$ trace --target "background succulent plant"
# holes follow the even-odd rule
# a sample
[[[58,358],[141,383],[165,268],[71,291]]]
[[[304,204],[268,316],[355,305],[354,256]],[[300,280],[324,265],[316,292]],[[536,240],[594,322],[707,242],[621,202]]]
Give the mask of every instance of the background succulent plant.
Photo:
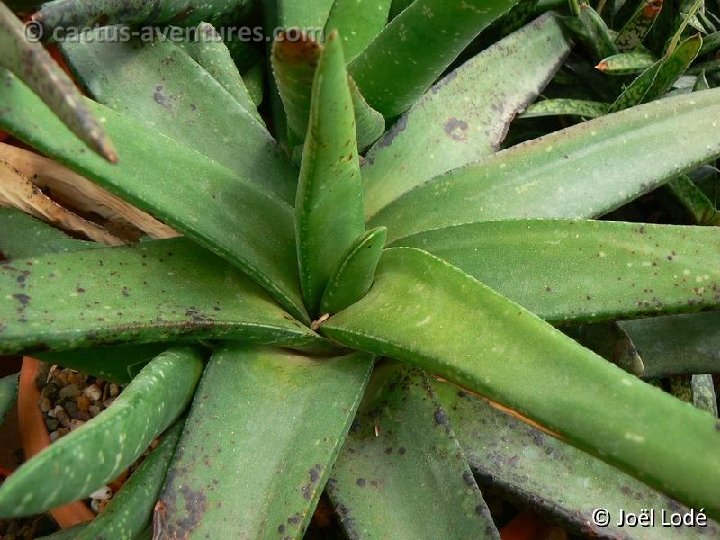
[[[717,312],[720,306],[719,235],[714,227],[624,222],[613,211],[669,182],[676,198],[705,224],[717,214],[703,188],[715,179],[703,166],[720,156],[720,95],[708,76],[674,89],[703,47],[687,28],[712,26],[712,17],[696,1],[656,32],[657,3],[606,7],[618,32],[609,31],[600,6],[575,5],[560,17],[531,2],[458,0],[269,2],[261,8],[251,1],[61,2],[47,3],[33,16],[46,36],[64,27],[114,23],[198,26],[195,38],[178,43],[160,28],[142,28],[144,39],[112,40],[116,27],[105,26],[58,45],[77,79],[93,99],[79,98],[37,44],[26,43],[20,22],[3,7],[0,39],[3,44],[0,128],[185,235],[113,248],[73,239],[13,210],[1,211],[0,249],[9,260],[0,266],[0,353],[30,354],[130,385],[112,407],[25,464],[0,488],[0,517],[30,515],[90,494],[132,463],[155,437],[170,428],[161,445],[99,520],[68,535],[134,537],[145,534],[152,512],[156,537],[301,537],[324,489],[349,537],[499,537],[480,486],[531,502],[576,530],[617,536],[628,532],[592,523],[592,508],[699,510],[720,518],[720,429],[710,373],[717,370],[717,352],[685,354],[693,344],[716,341]],[[265,27],[286,29],[266,52],[234,39],[224,45],[209,24],[240,20],[242,16],[263,18]],[[640,379],[689,372],[700,410]],[[632,340],[678,345],[671,362],[652,350],[640,360]],[[563,98],[537,102],[516,124],[502,150],[510,123],[552,79],[549,89]],[[595,119],[556,131],[556,114]],[[674,529],[676,535],[719,534],[713,521],[705,529]],[[588,72],[587,55],[606,73]],[[93,154],[65,125],[107,158]],[[587,100],[592,91],[617,99]],[[571,34],[586,47],[572,52]],[[257,83],[264,64],[268,84]]]

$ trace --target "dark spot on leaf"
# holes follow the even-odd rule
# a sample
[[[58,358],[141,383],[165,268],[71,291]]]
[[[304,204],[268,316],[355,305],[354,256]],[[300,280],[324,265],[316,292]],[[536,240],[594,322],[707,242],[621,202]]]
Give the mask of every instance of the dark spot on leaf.
[[[366,485],[366,480],[363,478],[359,478],[356,480],[356,484],[360,487],[365,487]]]
[[[458,119],[453,117],[448,120],[444,125],[444,130],[449,137],[456,141],[463,141],[467,139],[467,134],[468,126],[467,122]]]
[[[437,408],[434,414],[434,417],[436,424],[441,425],[446,425],[448,421],[446,414],[444,410],[439,408],[438,410]]]
[[[17,294],[13,294],[13,298],[14,298],[19,301],[22,306],[25,307],[30,303],[31,298],[29,295],[22,293],[15,293]]]

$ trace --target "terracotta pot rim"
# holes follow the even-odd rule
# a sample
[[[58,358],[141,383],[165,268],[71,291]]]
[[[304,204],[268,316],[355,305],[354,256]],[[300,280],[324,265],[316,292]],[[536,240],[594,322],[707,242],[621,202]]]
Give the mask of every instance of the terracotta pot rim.
[[[41,363],[39,360],[29,357],[24,357],[20,376],[18,394],[18,414],[22,443],[26,460],[50,445],[50,438],[39,407],[40,393],[37,389],[34,382]],[[67,528],[94,519],[95,515],[81,500],[54,509],[49,512],[61,528]]]

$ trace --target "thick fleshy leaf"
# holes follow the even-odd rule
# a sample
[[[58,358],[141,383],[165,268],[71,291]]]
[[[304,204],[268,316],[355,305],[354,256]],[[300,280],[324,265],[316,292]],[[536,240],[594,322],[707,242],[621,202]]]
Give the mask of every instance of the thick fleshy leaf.
[[[715,228],[593,221],[544,220],[482,222],[434,230],[408,237],[394,244],[423,249],[445,260],[541,317],[554,323],[624,318],[674,312],[720,309],[720,230]]]
[[[386,363],[375,370],[356,418],[328,481],[328,494],[349,539],[377,538],[454,538],[499,539],[499,535],[446,415],[423,372],[393,363]]]
[[[417,0],[386,26],[383,30],[347,67],[369,104],[389,119],[406,111],[433,83],[472,40],[487,26],[510,9],[518,0]],[[398,70],[402,70],[402,76],[398,76]]]
[[[720,373],[720,312],[667,316],[630,321],[619,321],[620,326],[629,334],[642,357],[645,368],[644,376],[649,378],[673,375],[700,373]]]
[[[7,259],[26,258],[52,253],[72,251],[102,247],[102,245],[94,242],[84,241],[71,238],[61,231],[50,226],[18,210],[7,208],[0,208],[0,251]]]
[[[359,238],[350,249],[330,279],[322,297],[320,308],[321,313],[334,313],[342,310],[359,300],[366,294],[372,285],[376,268],[382,253],[387,235],[386,229],[380,228],[368,231]]]
[[[575,17],[567,17],[563,18],[563,22],[568,29],[572,34],[576,38],[590,51],[595,59],[601,59],[619,52],[614,43],[608,27],[600,15],[588,4],[583,3],[578,6],[578,12]]]
[[[155,358],[125,389],[109,408],[45,449],[21,466],[0,488],[0,515],[4,518],[33,515],[86,496],[116,477],[142,454],[152,440],[174,422],[189,402],[202,372],[202,358],[198,351],[190,348],[173,348]]]
[[[70,79],[57,65],[46,50],[36,41],[28,41],[28,32],[32,32],[33,26],[25,27],[4,3],[0,2],[0,49],[3,53],[0,57],[0,66],[8,69],[25,82],[81,140],[85,141],[88,146],[111,162],[117,161],[117,155],[100,122],[83,101],[80,94]]]
[[[636,10],[618,33],[615,39],[615,43],[619,51],[623,52],[627,52],[631,51],[640,45],[646,35],[649,31],[662,9],[663,0],[643,0],[638,6]]]
[[[67,131],[35,96],[17,80],[5,74],[0,85],[0,101],[13,104],[0,118],[0,125],[28,143],[139,207],[148,211],[243,269],[256,280],[296,317],[309,322],[301,300],[298,281],[291,207],[271,196],[267,192],[190,148],[160,135],[151,133],[142,125],[121,116],[108,108],[88,102],[92,109],[101,113],[109,133],[119,142],[123,157],[122,163],[112,166],[89,154],[81,144],[69,137]]]
[[[605,115],[609,106],[608,104],[594,101],[570,99],[559,98],[557,99],[545,99],[529,106],[520,116],[522,118],[530,118],[548,116],[564,115],[577,116],[584,118],[594,118]]]
[[[690,382],[692,393],[692,401],[693,405],[702,410],[706,411],[716,418],[718,417],[718,411],[717,396],[715,390],[713,375],[709,374],[693,374]]]
[[[668,187],[672,193],[678,200],[690,213],[697,224],[708,226],[716,226],[720,225],[720,214],[714,204],[696,184],[686,175],[682,175],[668,182]]]
[[[360,301],[326,321],[322,332],[342,344],[409,362],[496,401],[539,423],[575,445],[628,472],[690,506],[706,509],[708,517],[720,517],[720,454],[716,451],[720,442],[720,432],[712,416],[687,405],[615,367],[511,301],[503,297],[451,265],[420,250],[408,248],[387,249],[381,260],[372,290]]]
[[[257,111],[256,106],[231,56],[230,52],[219,34],[210,23],[200,23],[197,28],[195,39],[176,42],[229,93],[234,97],[238,104],[252,115],[255,119],[264,124],[264,122]],[[247,132],[243,138],[244,143]]]
[[[32,18],[43,25],[43,36],[47,39],[55,39],[62,36],[66,30],[108,25],[118,23],[141,24],[160,24],[164,23],[190,27],[203,22],[215,23],[225,21],[235,21],[257,4],[257,0],[102,0],[90,2],[82,0],[55,0],[43,4],[38,12]],[[58,28],[59,36],[54,35],[54,30]]]
[[[0,378],[0,426],[4,422],[5,418],[16,402],[18,386],[18,378],[17,374],[13,374]]]
[[[399,196],[432,177],[488,156],[499,148],[512,118],[529,103],[553,76],[569,49],[559,24],[551,15],[545,15],[471,59],[439,82],[415,104],[367,154],[368,163],[362,169],[366,192],[366,216],[370,217]]]
[[[146,529],[149,524],[156,501],[159,494],[169,465],[173,456],[183,428],[183,421],[178,421],[163,437],[158,447],[154,449],[117,492],[102,513],[76,536],[74,540],[125,539],[134,539]]]
[[[175,340],[179,337],[240,339],[254,342],[304,346],[319,342],[317,336],[282,310],[255,284],[225,262],[185,239],[143,243],[134,248],[106,248],[0,263],[0,286],[7,298],[0,306],[0,353],[71,349],[132,342],[136,344]]]
[[[283,28],[298,27],[304,30],[309,30],[318,31],[324,28],[334,0],[319,0],[299,2],[295,0],[273,0],[265,4],[272,3],[276,5],[277,17],[278,26]]]
[[[190,529],[196,537],[224,538],[301,538],[353,419],[371,371],[372,357],[358,353],[346,357],[314,359],[277,350],[249,348],[240,345],[222,349],[210,360],[198,390],[155,514],[155,533],[161,537],[172,538],[183,537]]]
[[[669,90],[675,82],[687,69],[696,57],[702,42],[701,36],[697,35],[685,40],[671,53],[659,60],[652,66],[646,70],[632,82],[609,108],[609,112],[615,112],[642,103],[646,103],[656,99]]]
[[[592,218],[608,212],[663,183],[720,155],[720,135],[717,118],[720,113],[720,90],[709,90],[667,99],[588,121],[497,153],[489,158],[433,179],[401,197],[370,221],[370,227],[387,226],[390,242],[420,231],[484,220],[539,217]],[[694,126],[681,137],[677,137],[677,125]]]
[[[107,27],[83,35],[83,39],[64,42],[61,47],[75,73],[94,99],[127,117],[136,120],[152,133],[161,133],[202,153],[238,174],[271,191],[287,202],[293,203],[297,173],[258,118],[244,106],[184,50],[157,31],[147,40],[113,41],[110,37],[119,31],[117,27]],[[198,42],[189,44],[197,50],[208,45]]]
[[[363,193],[355,134],[355,125],[351,96],[341,43],[337,33],[329,37],[318,63],[313,86],[309,125],[304,147],[295,210],[296,235],[301,287],[307,308],[313,315],[317,314],[322,295],[330,279],[357,238],[364,232]]]
[[[599,323],[565,327],[561,328],[564,333],[612,363],[629,373],[641,377],[644,372],[644,365],[641,357],[627,332],[621,328],[616,321],[607,321]]]
[[[669,513],[688,511],[684,507],[632,477],[582,451],[561,442],[538,429],[508,415],[469,393],[451,384],[433,382],[433,386],[448,415],[451,424],[482,487],[486,484],[515,500],[543,510],[584,536],[627,538],[628,528],[617,526],[622,511],[638,513],[642,508],[653,508],[657,517],[655,527],[637,527],[632,530],[632,537],[640,540],[693,539],[720,535],[720,526],[711,522],[707,528],[684,527],[670,528],[661,526],[659,518],[662,511]],[[600,506],[608,510],[611,518],[608,527],[598,527],[593,520],[593,511]]]
[[[338,31],[341,38],[346,59],[350,61],[356,56],[377,36],[387,23],[392,0],[335,0],[325,27],[325,34],[329,36],[332,31]]]
[[[651,66],[656,63],[658,59],[651,53],[644,51],[634,51],[630,52],[617,54],[608,57],[599,62],[596,68],[606,74],[611,75],[624,75],[640,73]]]

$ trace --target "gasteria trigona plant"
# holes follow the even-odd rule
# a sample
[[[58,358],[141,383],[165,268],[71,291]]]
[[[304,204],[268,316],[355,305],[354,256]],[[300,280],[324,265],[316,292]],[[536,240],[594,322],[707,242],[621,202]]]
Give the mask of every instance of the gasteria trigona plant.
[[[267,52],[274,139],[256,107],[257,87],[244,83],[209,23],[196,28],[207,40],[172,41],[156,29],[151,40],[112,41],[109,26],[59,44],[74,74],[93,99],[81,98],[39,45],[25,41],[20,22],[3,6],[1,32],[0,128],[178,230],[185,237],[114,248],[73,240],[9,210],[1,214],[0,248],[9,260],[0,265],[0,353],[31,354],[117,380],[135,377],[113,406],[23,465],[0,489],[0,517],[31,515],[89,495],[128,467],[160,433],[172,428],[110,508],[76,537],[135,537],[153,520],[157,538],[300,538],[324,489],[349,537],[497,538],[498,534],[472,473],[503,477],[502,455],[540,451],[593,468],[612,504],[648,504],[630,496],[681,512],[661,494],[720,518],[720,425],[714,417],[620,369],[561,332],[557,327],[717,309],[720,305],[720,234],[713,228],[593,220],[720,155],[720,92],[708,89],[629,108],[500,151],[510,122],[554,76],[572,46],[556,16],[547,13],[520,28],[528,7],[508,0],[320,1],[265,5],[266,26],[285,28]],[[116,3],[59,0],[44,5],[33,18],[44,32],[96,23],[196,25],[254,5],[244,1]],[[577,500],[564,503],[576,526],[602,532]],[[492,24],[493,34],[512,27],[519,29],[475,55],[478,34]],[[475,431],[503,441],[496,453],[478,450]],[[537,484],[518,482],[518,490],[531,500]],[[496,409],[500,406],[536,426],[526,427]],[[324,39],[293,29],[325,27]],[[531,432],[527,449],[510,448]],[[452,64],[463,52],[469,61]]]

